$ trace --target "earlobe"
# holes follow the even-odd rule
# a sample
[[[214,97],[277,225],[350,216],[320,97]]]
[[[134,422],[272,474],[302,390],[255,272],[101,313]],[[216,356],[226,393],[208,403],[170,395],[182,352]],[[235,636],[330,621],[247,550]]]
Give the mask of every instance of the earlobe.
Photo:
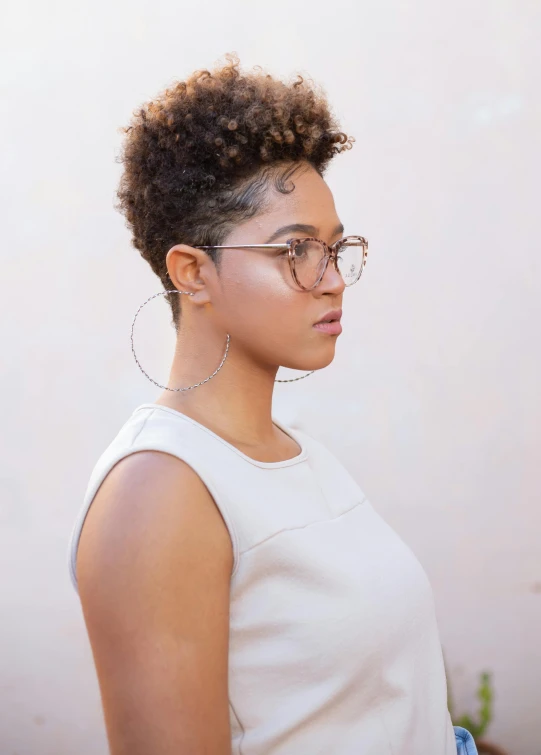
[[[201,287],[197,289],[192,289],[194,293],[190,298],[191,302],[197,305],[204,305],[210,303],[210,298],[206,287],[202,281],[201,283]]]

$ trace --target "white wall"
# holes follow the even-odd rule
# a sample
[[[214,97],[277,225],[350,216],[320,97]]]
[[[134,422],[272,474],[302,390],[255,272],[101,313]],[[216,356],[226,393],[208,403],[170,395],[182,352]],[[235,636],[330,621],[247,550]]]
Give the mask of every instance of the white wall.
[[[120,168],[114,161],[130,111],[173,81],[235,49],[246,67],[259,63],[277,75],[306,71],[324,86],[345,129],[358,138],[353,150],[337,158],[328,178],[348,231],[369,237],[370,256],[363,280],[345,296],[345,329],[334,365],[303,382],[278,387],[275,412],[325,439],[354,474],[372,502],[415,550],[432,579],[445,651],[459,709],[472,708],[476,675],[485,668],[493,671],[497,697],[491,737],[520,755],[541,754],[539,719],[541,704],[540,400],[539,180],[540,172],[540,5],[526,0],[440,3],[381,0],[362,3],[211,0],[205,2],[51,2],[11,2],[3,12],[1,121],[2,136],[1,399],[0,495],[3,592],[1,629],[0,754],[9,755],[102,755],[105,747],[98,692],[78,601],[68,581],[66,543],[93,463],[135,406],[158,395],[135,367],[128,332],[137,306],[160,286],[129,242],[129,234],[112,205]],[[157,364],[167,356],[166,309],[153,330]]]

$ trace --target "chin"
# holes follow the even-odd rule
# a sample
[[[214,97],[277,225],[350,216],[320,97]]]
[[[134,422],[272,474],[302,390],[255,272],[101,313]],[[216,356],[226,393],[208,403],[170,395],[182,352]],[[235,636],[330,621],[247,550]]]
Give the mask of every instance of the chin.
[[[331,353],[323,360],[320,363],[318,367],[311,368],[314,369],[321,369],[326,367],[330,365],[334,359],[335,355],[335,350],[333,349]]]
[[[282,366],[284,367],[301,371],[309,371],[322,369],[330,365],[334,359],[335,355],[335,343],[323,351],[320,350],[318,354],[313,354],[301,360],[296,360],[293,362],[282,362]]]
[[[331,364],[335,357],[337,338],[336,336],[332,337],[329,338],[325,349],[321,349],[321,352],[317,355],[318,367],[314,367],[313,369],[320,369],[326,367]]]

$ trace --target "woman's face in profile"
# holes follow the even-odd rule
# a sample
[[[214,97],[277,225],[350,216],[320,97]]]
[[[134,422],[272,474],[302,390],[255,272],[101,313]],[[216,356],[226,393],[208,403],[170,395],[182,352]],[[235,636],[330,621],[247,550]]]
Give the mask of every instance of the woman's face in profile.
[[[259,363],[304,370],[319,369],[328,365],[334,357],[337,336],[315,329],[313,325],[332,310],[341,309],[345,285],[343,279],[330,262],[320,283],[315,289],[307,291],[300,289],[292,277],[287,251],[273,249],[222,249],[218,276],[213,280],[211,297],[215,316],[231,335],[233,341]],[[318,173],[310,166],[290,177],[296,187],[290,194],[282,194],[270,185],[267,206],[263,213],[236,227],[221,244],[262,244],[286,242],[289,238],[316,237],[330,245],[342,237],[344,233],[330,189]]]

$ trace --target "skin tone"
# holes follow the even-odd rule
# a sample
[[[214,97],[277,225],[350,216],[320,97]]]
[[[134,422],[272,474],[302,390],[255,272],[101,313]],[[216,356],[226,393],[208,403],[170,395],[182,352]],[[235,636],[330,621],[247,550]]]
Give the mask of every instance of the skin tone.
[[[167,453],[142,451],[127,456],[113,467],[98,490],[84,524],[76,560],[79,592],[97,673],[111,755],[231,755],[228,688],[229,607],[233,555],[229,532],[208,490],[190,466]],[[194,418],[250,456],[263,461],[279,461],[299,454],[297,443],[273,424],[271,414],[272,394],[278,366],[283,365],[307,371],[324,367],[332,361],[337,337],[315,330],[313,324],[332,309],[341,308],[344,281],[330,264],[319,287],[308,293],[295,287],[286,258],[271,250],[225,250],[219,275],[204,251],[179,244],[168,251],[167,264],[174,287],[195,292],[193,297],[182,297],[182,319],[169,386],[191,385],[212,373],[223,356],[226,331],[231,335],[230,353],[220,373],[202,387],[183,393],[163,392],[157,402]],[[314,228],[282,233],[272,240],[279,242],[293,236],[316,236],[331,244],[343,235],[329,188],[313,168],[303,166],[293,177],[296,187],[291,195],[271,191],[267,211],[235,229],[224,243],[266,243],[278,229],[297,222]]]
[[[168,271],[175,289],[195,292],[193,297],[183,296],[180,329],[168,387],[188,386],[203,379],[215,370],[223,356],[227,332],[231,337],[228,357],[217,376],[204,385],[187,392],[164,391],[156,402],[182,412],[205,425],[248,455],[261,461],[278,461],[299,454],[298,445],[271,422],[272,395],[279,365],[305,371],[326,367],[334,358],[337,335],[330,335],[313,328],[314,323],[331,310],[341,308],[345,282],[330,263],[322,281],[314,290],[304,291],[297,286],[291,274],[287,255],[278,250],[223,249],[219,274],[204,251],[180,244],[171,249],[167,256]],[[279,243],[292,237],[315,236],[330,244],[344,236],[329,187],[311,166],[302,165],[292,178],[296,187],[292,194],[285,195],[272,190],[268,210],[237,227],[223,243],[240,244]],[[299,227],[276,234],[278,229],[295,224]]]

